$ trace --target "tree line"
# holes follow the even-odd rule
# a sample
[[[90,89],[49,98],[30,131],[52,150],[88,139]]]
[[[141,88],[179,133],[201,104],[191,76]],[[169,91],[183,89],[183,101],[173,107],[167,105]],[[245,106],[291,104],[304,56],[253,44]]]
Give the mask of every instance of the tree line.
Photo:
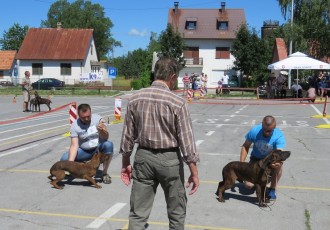
[[[293,14],[294,23],[291,25],[289,20],[285,23],[275,30],[272,36],[262,39],[261,38],[256,28],[251,28],[247,25],[242,25],[237,32],[237,37],[234,41],[231,50],[236,59],[234,68],[246,76],[251,85],[265,81],[268,75],[267,65],[270,64],[271,60],[274,43],[276,37],[282,37],[289,45],[291,38],[293,42],[293,51],[298,51],[303,52],[315,58],[319,59],[330,56],[330,2],[329,0],[277,0],[282,12],[283,18],[289,19],[291,10],[291,1],[294,3]],[[151,71],[152,65],[153,53],[157,52],[159,56],[169,56],[177,58],[184,66],[182,54],[185,47],[182,37],[169,25],[158,35],[152,32],[148,46],[144,49],[139,49],[129,52],[121,57],[111,58],[111,53],[115,47],[121,46],[121,42],[114,39],[111,30],[113,24],[109,18],[105,16],[104,9],[99,3],[94,4],[90,1],[78,0],[71,3],[66,0],[57,0],[50,6],[46,20],[42,20],[41,25],[42,28],[56,28],[57,22],[61,22],[64,28],[90,28],[94,29],[94,38],[97,52],[100,59],[107,60],[115,66],[118,70],[118,74],[127,78],[138,79],[140,86],[145,87],[149,85],[153,79]],[[0,40],[0,45],[2,50],[19,50],[19,49],[28,30],[28,26],[22,26],[16,23],[5,32]]]

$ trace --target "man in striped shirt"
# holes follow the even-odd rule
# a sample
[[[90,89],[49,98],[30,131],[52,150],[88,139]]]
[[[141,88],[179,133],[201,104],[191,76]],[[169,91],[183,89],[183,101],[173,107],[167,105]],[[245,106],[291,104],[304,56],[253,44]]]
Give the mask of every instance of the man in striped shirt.
[[[120,148],[120,152],[122,155],[122,163],[121,178],[127,186],[133,177],[133,184],[131,194],[129,222],[129,230],[137,229],[142,230],[147,222],[149,217],[158,185],[160,184],[163,188],[167,205],[167,210],[169,221],[169,229],[184,229],[187,199],[184,184],[184,178],[183,161],[188,165],[191,173],[186,184],[187,189],[192,182],[192,188],[188,195],[191,195],[196,192],[199,185],[198,171],[196,163],[199,159],[196,149],[190,116],[185,100],[171,92],[177,83],[177,77],[179,70],[179,64],[174,60],[170,58],[161,58],[155,65],[155,80],[150,87],[139,91],[130,98],[127,107],[127,112],[124,124]],[[130,158],[135,142],[138,146],[135,156],[133,170],[130,162]]]

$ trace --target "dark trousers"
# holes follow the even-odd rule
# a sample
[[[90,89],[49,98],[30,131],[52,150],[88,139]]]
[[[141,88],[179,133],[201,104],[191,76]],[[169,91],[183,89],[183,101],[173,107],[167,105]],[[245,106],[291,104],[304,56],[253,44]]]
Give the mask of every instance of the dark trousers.
[[[184,225],[186,213],[186,207],[187,199],[184,186],[184,176],[183,165],[179,151],[164,151],[150,150],[139,148],[136,153],[133,168],[133,184],[131,194],[130,203],[129,226],[129,230],[144,230],[150,214],[158,185],[160,184],[164,192],[165,198],[167,205],[167,212],[169,220],[169,229],[175,229],[177,230],[184,229]]]

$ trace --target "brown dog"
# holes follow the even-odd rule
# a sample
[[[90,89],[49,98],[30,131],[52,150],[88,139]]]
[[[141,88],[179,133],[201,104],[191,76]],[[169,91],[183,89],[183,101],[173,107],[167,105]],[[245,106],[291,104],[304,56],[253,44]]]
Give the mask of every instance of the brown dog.
[[[92,177],[96,175],[97,168],[98,169],[100,165],[100,164],[107,160],[110,156],[109,155],[98,152],[93,155],[93,156],[91,160],[85,163],[81,162],[67,161],[59,161],[57,162],[51,167],[50,172],[51,175],[48,178],[52,181],[50,182],[55,188],[60,189],[64,189],[56,183],[64,179],[66,175],[65,172],[66,171],[76,178],[86,179],[87,180],[96,188],[101,188],[101,186],[96,183],[95,179]],[[55,177],[55,179],[52,178]]]
[[[262,207],[266,206],[265,203],[265,191],[268,180],[268,178],[271,173],[272,169],[271,164],[278,163],[284,161],[290,156],[291,152],[287,151],[275,150],[268,154],[264,159],[254,162],[249,163],[236,161],[228,163],[222,170],[223,181],[219,183],[216,193],[219,197],[219,202],[225,202],[224,195],[225,190],[229,189],[235,184],[236,180],[241,181],[247,181],[251,182],[255,184],[256,190],[257,198],[259,202],[259,206]]]
[[[50,105],[52,102],[52,101],[46,98],[41,98],[39,95],[37,91],[34,92],[35,98],[34,103],[35,111],[37,110],[37,106],[38,106],[38,110],[40,113],[40,105],[42,104],[46,104],[50,112],[51,109]]]

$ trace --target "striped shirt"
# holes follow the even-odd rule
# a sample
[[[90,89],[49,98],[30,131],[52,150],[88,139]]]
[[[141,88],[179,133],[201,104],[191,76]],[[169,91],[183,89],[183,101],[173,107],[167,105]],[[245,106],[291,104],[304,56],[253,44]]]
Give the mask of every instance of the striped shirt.
[[[193,131],[189,111],[185,102],[185,100],[171,92],[166,83],[162,81],[157,80],[148,88],[141,90],[132,96],[129,101],[127,107],[127,113],[125,119],[120,148],[120,153],[124,155],[131,155],[135,143],[139,143],[139,147],[151,149],[166,149],[179,147],[182,153],[184,162],[199,162],[199,155],[197,154]]]

